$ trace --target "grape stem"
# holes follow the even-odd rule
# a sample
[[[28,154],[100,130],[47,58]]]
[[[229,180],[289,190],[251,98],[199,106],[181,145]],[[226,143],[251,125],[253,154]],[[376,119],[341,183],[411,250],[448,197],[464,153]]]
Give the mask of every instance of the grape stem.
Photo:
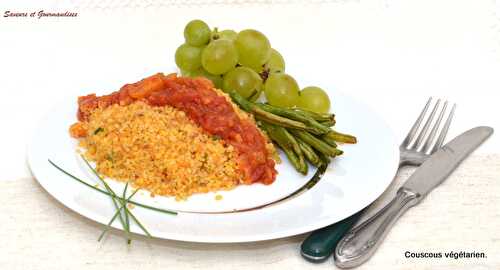
[[[264,83],[265,83],[270,74],[270,69],[265,67],[264,67],[263,71],[260,73],[259,74],[263,82]]]
[[[212,40],[216,40],[220,38],[218,32],[218,27],[214,27],[214,30],[212,32]]]

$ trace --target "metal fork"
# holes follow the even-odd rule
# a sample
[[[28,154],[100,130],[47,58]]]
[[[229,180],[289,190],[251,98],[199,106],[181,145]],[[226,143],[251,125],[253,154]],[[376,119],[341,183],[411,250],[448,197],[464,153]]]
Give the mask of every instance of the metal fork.
[[[439,98],[435,104],[422,129],[418,132],[420,126],[429,108],[432,101],[432,97],[428,99],[428,100],[424,108],[404,140],[400,146],[400,160],[398,169],[405,165],[420,166],[430,155],[438,150],[442,146],[452,120],[456,106],[456,104],[454,104],[440,133],[436,141],[434,142],[436,135],[448,105],[448,101],[445,102],[443,107],[440,112],[438,117],[427,137],[428,130],[434,118],[441,101]]]
[[[456,106],[456,104],[454,104],[447,117],[446,121],[441,129],[440,127],[441,122],[445,115],[448,104],[446,100],[443,106],[429,133],[429,129],[435,117],[441,101],[440,99],[436,102],[422,129],[418,130],[426,115],[432,102],[432,97],[428,99],[428,100],[424,108],[410,130],[406,137],[400,145],[400,160],[398,170],[405,165],[419,166],[443,145],[446,136],[453,117]],[[347,268],[356,266],[357,265],[344,257],[344,254],[340,254],[338,247],[335,251],[335,263],[338,267]],[[366,256],[370,256],[372,254],[367,253]],[[436,140],[436,136],[439,132],[439,134]]]

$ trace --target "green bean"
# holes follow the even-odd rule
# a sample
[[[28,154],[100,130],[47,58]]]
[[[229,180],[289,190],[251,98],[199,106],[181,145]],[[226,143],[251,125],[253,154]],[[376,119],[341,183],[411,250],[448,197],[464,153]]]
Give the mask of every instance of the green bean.
[[[310,134],[310,133],[298,130],[292,130],[291,128],[290,132],[311,146],[322,153],[326,155],[331,157],[336,156],[339,152],[339,150],[331,146],[325,142],[317,138]]]
[[[315,151],[315,152],[318,156],[320,160],[322,163],[323,164],[327,164],[328,166],[329,162],[330,164],[331,158],[320,152],[316,150]],[[332,158],[334,158],[333,156]]]
[[[331,130],[331,131],[324,135],[323,136],[335,141],[340,142],[353,144],[357,143],[357,138],[354,136],[348,134],[344,134],[336,131],[335,130]]]
[[[321,140],[322,140],[328,144],[333,147],[337,147],[337,145],[335,141],[330,137],[325,135],[320,136]]]
[[[309,126],[301,122],[293,120],[270,113],[260,108],[253,103],[247,100],[235,92],[234,91],[229,94],[234,101],[245,111],[253,113],[255,117],[259,120],[267,122],[279,126],[301,130],[305,130],[313,133],[314,134],[324,134],[325,132],[314,127]]]
[[[319,167],[322,163],[318,155],[317,155],[312,147],[303,141],[301,139],[297,138],[297,143],[298,141],[299,146],[304,154],[304,155],[310,163],[317,167]]]
[[[272,125],[264,122],[260,122],[259,124],[266,132],[270,138],[278,144],[285,154],[290,162],[296,169],[297,171],[302,172],[303,168],[298,156],[293,150],[291,144],[283,134],[283,133],[278,132],[277,126]]]
[[[298,108],[294,108],[293,111],[297,112],[303,115],[306,115],[316,120],[317,121],[331,121],[335,122],[335,116],[334,114],[322,113],[317,113],[305,110],[300,109]]]
[[[279,136],[284,138],[290,143],[291,147],[291,148],[295,153],[297,155],[300,166],[299,172],[300,172],[305,175],[308,171],[308,166],[305,159],[304,154],[298,142],[295,137],[290,134],[285,128],[277,126],[276,129],[279,134]]]
[[[333,119],[334,120],[319,121],[320,124],[327,127],[331,127],[335,125],[336,123],[337,122]]]
[[[299,121],[315,129],[322,134],[328,133],[330,130],[328,127],[323,125],[317,121],[313,118],[309,116],[290,109],[281,108],[266,104],[256,103],[255,105],[267,112],[298,121]]]

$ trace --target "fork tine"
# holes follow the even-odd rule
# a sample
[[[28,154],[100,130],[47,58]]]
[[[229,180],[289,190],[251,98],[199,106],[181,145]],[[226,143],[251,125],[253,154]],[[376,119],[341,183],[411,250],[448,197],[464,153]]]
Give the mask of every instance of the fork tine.
[[[439,98],[438,100],[434,106],[431,113],[428,118],[418,136],[416,141],[414,145],[414,148],[418,150],[416,151],[420,151],[422,148],[422,144],[427,134],[429,128],[432,122],[436,112],[440,104],[441,100]]]
[[[446,101],[443,106],[437,120],[434,125],[427,139],[423,148],[425,154],[431,154],[430,149],[431,151],[432,147],[436,134],[441,122],[447,107],[448,103],[448,101]]]
[[[444,140],[446,136],[454,114],[456,108],[456,104],[454,104],[447,119],[443,128],[441,131],[437,141],[433,148],[431,152],[434,152],[438,150],[443,144]]]
[[[403,146],[407,148],[416,134],[420,125],[427,111],[432,99],[432,97],[430,97],[427,102],[424,108],[420,114],[416,121],[413,125],[411,129],[404,140],[402,144],[402,146]]]

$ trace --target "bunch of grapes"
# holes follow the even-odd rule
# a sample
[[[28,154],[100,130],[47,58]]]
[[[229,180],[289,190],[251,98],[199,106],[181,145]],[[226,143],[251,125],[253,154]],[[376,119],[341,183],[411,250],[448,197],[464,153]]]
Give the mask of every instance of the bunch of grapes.
[[[226,92],[236,91],[241,96],[251,101],[255,101],[264,93],[268,103],[275,106],[287,108],[299,107],[313,112],[324,113],[329,111],[330,101],[327,94],[319,87],[306,87],[301,92],[295,78],[285,73],[285,62],[282,56],[277,50],[273,49],[267,37],[263,33],[249,28],[238,33],[232,30],[224,30],[220,31],[216,28],[212,31],[206,23],[200,20],[193,20],[188,23],[184,30],[185,43],[178,47],[175,54],[175,61],[181,72],[182,76],[191,77],[197,77],[202,76],[212,81],[216,87]]]

